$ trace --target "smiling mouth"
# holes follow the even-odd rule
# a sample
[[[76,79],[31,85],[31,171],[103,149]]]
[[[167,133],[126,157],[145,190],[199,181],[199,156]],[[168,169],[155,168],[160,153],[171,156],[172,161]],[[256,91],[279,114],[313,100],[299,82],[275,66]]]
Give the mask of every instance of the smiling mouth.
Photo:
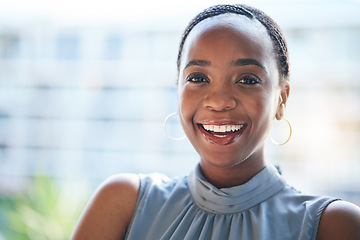
[[[220,125],[198,124],[204,138],[208,141],[214,144],[221,145],[226,145],[231,143],[237,140],[240,136],[243,131],[246,127],[246,124],[240,124]]]
[[[244,124],[240,125],[201,125],[204,130],[213,135],[219,137],[226,137],[227,135],[235,133],[241,130],[244,126]]]

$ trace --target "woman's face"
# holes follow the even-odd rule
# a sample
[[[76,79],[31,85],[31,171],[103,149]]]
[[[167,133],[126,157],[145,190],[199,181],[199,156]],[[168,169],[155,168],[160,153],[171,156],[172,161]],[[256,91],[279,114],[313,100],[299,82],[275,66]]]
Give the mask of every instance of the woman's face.
[[[282,102],[278,69],[271,40],[266,30],[259,22],[240,15],[226,14],[204,20],[194,27],[186,40],[183,50],[179,74],[178,91],[178,110],[182,126],[188,138],[200,156],[202,163],[209,164],[214,167],[227,168],[234,166],[247,160],[255,159],[263,161],[263,154],[264,142]]]

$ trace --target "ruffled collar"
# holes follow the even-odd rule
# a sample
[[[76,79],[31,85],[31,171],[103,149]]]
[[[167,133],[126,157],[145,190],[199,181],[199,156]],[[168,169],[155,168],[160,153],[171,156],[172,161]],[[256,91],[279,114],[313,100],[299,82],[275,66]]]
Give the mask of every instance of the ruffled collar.
[[[189,189],[194,200],[197,205],[204,210],[212,213],[225,214],[236,213],[241,212],[253,207],[269,198],[278,192],[286,186],[285,180],[280,175],[274,166],[267,166],[260,172],[244,184],[229,188],[223,188],[219,189],[207,181],[203,175],[199,165],[191,172],[188,178],[188,183]]]

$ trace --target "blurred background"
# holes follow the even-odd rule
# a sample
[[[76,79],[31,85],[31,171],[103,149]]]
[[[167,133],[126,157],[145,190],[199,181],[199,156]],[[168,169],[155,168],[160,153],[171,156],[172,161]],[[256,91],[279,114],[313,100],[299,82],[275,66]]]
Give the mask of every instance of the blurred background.
[[[88,1],[0,0],[0,239],[67,239],[90,195],[103,180],[113,174],[125,172],[139,173],[162,172],[172,177],[188,174],[198,161],[198,157],[188,141],[173,141],[167,138],[163,130],[163,121],[168,114],[176,111],[176,59],[180,37],[188,22],[202,9],[217,3],[235,3],[239,1],[185,0],[123,1],[103,0]],[[360,205],[360,0],[313,0],[309,1],[269,0],[241,1],[259,8],[271,16],[282,28],[288,41],[291,67],[291,92],[286,114],[293,126],[293,135],[290,143],[280,147],[268,142],[267,153],[269,162],[280,166],[283,174],[293,186],[306,192],[336,196]],[[288,126],[282,122],[276,122],[272,131],[273,137],[280,142],[285,141],[288,135]],[[174,118],[168,125],[169,134],[179,137],[183,135],[178,121]]]

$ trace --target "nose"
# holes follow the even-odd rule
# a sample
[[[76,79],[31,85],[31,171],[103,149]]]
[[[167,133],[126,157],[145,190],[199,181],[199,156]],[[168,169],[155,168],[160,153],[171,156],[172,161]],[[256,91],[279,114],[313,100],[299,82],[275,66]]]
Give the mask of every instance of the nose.
[[[203,103],[205,108],[206,108],[213,111],[226,111],[234,109],[237,105],[238,104],[236,98],[232,95],[231,90],[227,89],[215,89],[215,90],[208,94],[204,99]]]

